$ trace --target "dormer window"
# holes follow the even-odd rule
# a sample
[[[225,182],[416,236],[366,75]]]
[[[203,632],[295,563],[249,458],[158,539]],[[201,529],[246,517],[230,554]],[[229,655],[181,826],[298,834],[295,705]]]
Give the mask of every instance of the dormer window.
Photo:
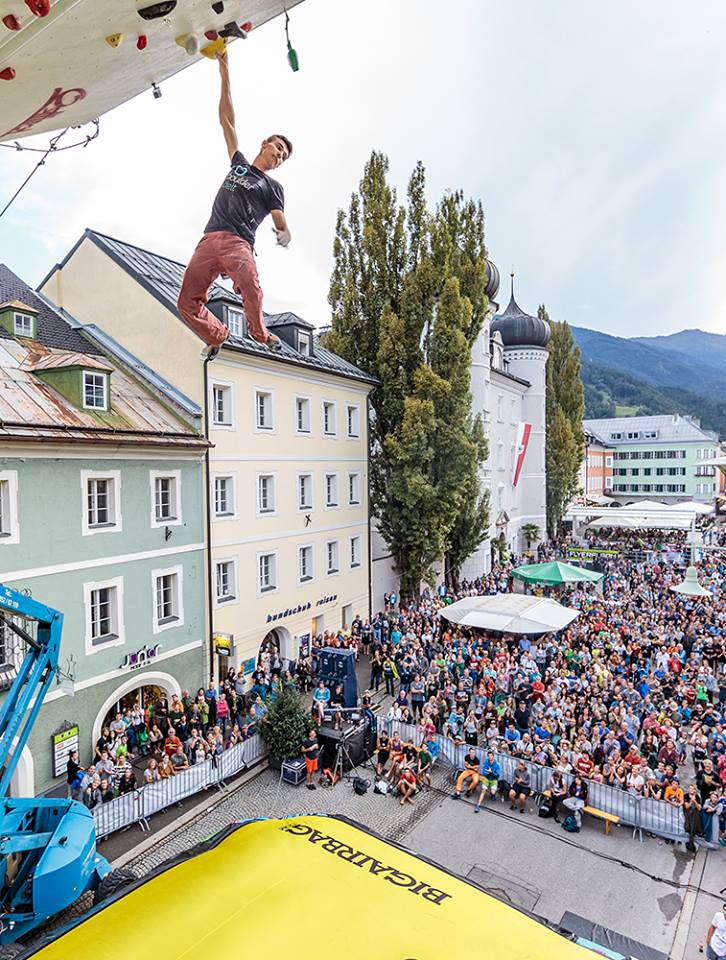
[[[298,352],[306,356],[312,356],[312,334],[308,331],[296,330],[296,348]]]
[[[108,409],[108,378],[107,374],[88,371],[83,370],[83,405],[85,409],[107,411]]]
[[[34,321],[31,315],[19,312],[14,312],[14,334],[21,337],[32,338],[34,334]]]
[[[246,319],[245,315],[242,311],[227,307],[227,325],[231,336],[243,337],[246,332]]]

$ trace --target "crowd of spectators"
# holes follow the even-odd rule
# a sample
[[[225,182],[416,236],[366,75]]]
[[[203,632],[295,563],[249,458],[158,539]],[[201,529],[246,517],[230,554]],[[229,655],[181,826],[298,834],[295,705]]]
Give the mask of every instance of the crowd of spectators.
[[[370,687],[392,696],[387,718],[416,725],[417,747],[429,745],[433,733],[552,768],[551,795],[578,812],[587,802],[588,784],[601,783],[641,796],[665,801],[683,809],[688,835],[726,842],[726,555],[715,552],[698,562],[699,578],[712,595],[704,599],[678,595],[670,588],[683,578],[684,567],[641,557],[621,544],[618,557],[607,560],[602,593],[591,588],[565,590],[558,595],[562,603],[580,609],[580,616],[563,633],[536,638],[476,634],[449,623],[438,613],[453,597],[424,597],[378,617],[351,641],[370,651]],[[511,587],[511,563],[474,582],[463,582],[457,595],[494,593]],[[519,781],[508,786],[509,803],[523,811],[530,791],[525,764],[518,765]],[[454,795],[465,787],[472,796],[483,781],[483,771],[465,765]],[[676,546],[651,539],[644,546],[665,556]],[[557,544],[541,546],[538,559],[549,559],[558,554]],[[494,790],[481,787],[476,809]],[[567,804],[574,796],[584,803]]]

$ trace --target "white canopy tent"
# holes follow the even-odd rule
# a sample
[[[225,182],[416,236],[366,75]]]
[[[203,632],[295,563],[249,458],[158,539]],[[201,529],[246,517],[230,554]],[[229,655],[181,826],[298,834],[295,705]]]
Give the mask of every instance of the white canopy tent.
[[[670,504],[665,508],[670,511],[684,511],[700,515],[707,515],[714,512],[714,508],[713,504],[694,501],[687,501],[679,503]]]
[[[634,514],[630,513],[626,514],[622,511],[614,511],[605,516],[600,516],[588,522],[587,526],[594,528],[611,528],[630,529],[687,530],[691,528],[693,515],[678,514],[674,513],[669,516],[667,511],[657,516],[653,513]]]
[[[518,634],[540,634],[564,630],[581,612],[567,607],[551,599],[519,594],[504,593],[490,596],[466,597],[441,610],[440,615],[451,622],[477,629]]]

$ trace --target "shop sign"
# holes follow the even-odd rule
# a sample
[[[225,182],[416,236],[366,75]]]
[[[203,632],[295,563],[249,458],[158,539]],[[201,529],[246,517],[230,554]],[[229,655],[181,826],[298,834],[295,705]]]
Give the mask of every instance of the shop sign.
[[[53,774],[54,777],[58,777],[66,773],[68,759],[71,752],[78,750],[79,742],[79,726],[71,724],[51,735]]]
[[[580,559],[584,560],[591,559],[595,559],[599,557],[615,557],[619,556],[619,551],[615,550],[592,548],[593,549],[579,548],[568,548],[567,555],[569,559]]]
[[[121,669],[137,669],[144,666],[148,663],[156,658],[163,644],[156,644],[152,646],[145,646],[134,652],[126,655],[120,666]]]
[[[270,623],[311,609],[313,603],[307,602],[308,603],[299,604],[294,607],[286,609],[277,613],[267,613],[266,622]],[[337,600],[337,595],[326,596],[316,601],[315,606],[319,607]]]
[[[215,633],[213,637],[214,650],[216,654],[219,654],[225,656],[232,656],[232,651],[233,635],[225,633]]]

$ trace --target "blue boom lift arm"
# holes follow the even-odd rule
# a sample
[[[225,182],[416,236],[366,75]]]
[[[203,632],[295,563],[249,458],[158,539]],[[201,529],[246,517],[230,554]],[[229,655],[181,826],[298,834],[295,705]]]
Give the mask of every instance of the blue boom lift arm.
[[[10,948],[4,946],[37,929],[46,919],[64,909],[89,890],[103,894],[105,878],[118,886],[119,878],[114,880],[109,863],[97,853],[94,816],[85,805],[75,800],[42,797],[12,798],[6,795],[19,759],[58,668],[63,618],[62,614],[4,585],[0,585],[0,618],[11,631],[25,643],[27,652],[0,710],[0,960]],[[19,618],[35,621],[38,627],[35,638],[15,621]]]
[[[0,615],[9,629],[25,642],[28,651],[0,710],[0,797],[4,797],[7,793],[21,753],[27,741],[43,702],[58,668],[63,618],[61,613],[6,586],[0,585]],[[36,639],[10,618],[19,617],[36,621],[38,625]]]

